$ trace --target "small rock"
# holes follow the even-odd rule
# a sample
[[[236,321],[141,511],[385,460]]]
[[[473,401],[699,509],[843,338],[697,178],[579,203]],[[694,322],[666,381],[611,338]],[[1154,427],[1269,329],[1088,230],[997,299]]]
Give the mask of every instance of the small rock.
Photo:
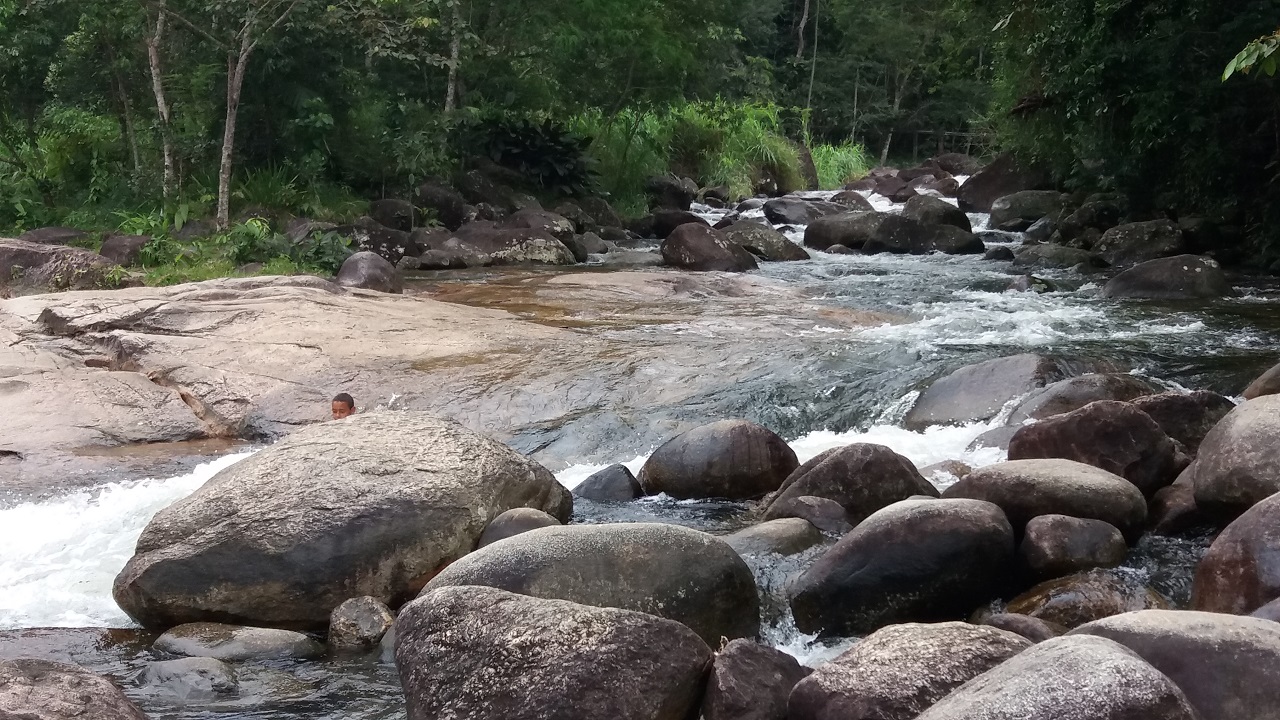
[[[1013,613],[990,614],[983,618],[980,624],[987,625],[1019,635],[1029,640],[1033,643],[1039,643],[1067,633],[1067,628],[1031,616]]]
[[[233,662],[251,660],[317,657],[324,654],[324,647],[314,639],[304,634],[285,630],[247,627],[204,622],[180,625],[167,631],[156,640],[154,647],[157,651],[188,657],[201,657]]]
[[[643,496],[643,490],[631,471],[624,465],[616,464],[594,474],[583,481],[573,490],[575,496],[596,502],[629,502]]]
[[[853,529],[844,507],[835,501],[827,498],[811,496],[795,496],[769,506],[769,515],[776,518],[799,518],[807,521],[825,533],[841,536]]]
[[[339,651],[366,651],[378,645],[384,635],[393,626],[395,619],[388,606],[376,598],[365,596],[345,601],[334,610],[331,616],[328,638],[329,647]]]
[[[1044,579],[1060,577],[1096,568],[1109,568],[1119,566],[1126,557],[1128,549],[1123,536],[1115,527],[1098,520],[1081,519],[1060,515],[1044,515],[1029,521],[1020,549],[1020,554],[1034,575]]]
[[[876,511],[914,495],[938,495],[936,488],[923,478],[910,461],[885,446],[859,443],[827,451],[800,466],[787,478],[765,512],[764,519],[777,519],[772,508],[793,498],[808,496],[824,497],[838,502],[846,510],[848,522],[855,526]]]
[[[810,671],[784,652],[739,638],[730,642],[717,654],[702,705],[702,720],[786,720],[788,699],[797,683],[806,677]]]
[[[517,535],[546,527],[561,526],[560,521],[543,511],[531,508],[517,508],[503,512],[488,524],[476,547],[481,548]]]
[[[141,679],[144,684],[152,686],[164,686],[178,696],[184,698],[196,695],[235,694],[240,687],[233,669],[221,660],[203,657],[191,657],[150,663],[142,674]]]
[[[401,293],[403,288],[399,274],[395,266],[376,253],[366,251],[353,254],[344,262],[335,281],[343,287],[366,289],[386,293]]]
[[[757,524],[724,537],[724,541],[741,555],[770,553],[787,556],[802,552],[821,542],[823,538],[821,531],[806,520],[798,518],[784,518]]]
[[[1068,628],[1073,628],[1114,615],[1148,609],[1168,609],[1169,602],[1150,589],[1135,585],[1110,571],[1092,571],[1042,583],[1010,601],[1007,612],[1029,615]]]
[[[15,720],[147,720],[147,716],[111,681],[76,665],[37,659],[0,660],[0,718]]]

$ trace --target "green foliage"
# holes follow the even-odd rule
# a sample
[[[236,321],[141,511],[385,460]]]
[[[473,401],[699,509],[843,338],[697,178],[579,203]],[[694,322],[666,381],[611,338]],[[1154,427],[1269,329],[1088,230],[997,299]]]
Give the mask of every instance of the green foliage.
[[[519,173],[543,191],[553,196],[564,197],[582,196],[591,193],[596,185],[596,177],[586,150],[589,142],[565,127],[548,119],[538,120],[506,113],[484,115],[462,132],[475,152],[501,166]]]
[[[1275,55],[1280,48],[1280,31],[1251,42],[1233,59],[1224,70],[1222,78],[1225,83],[1236,71],[1247,74],[1256,67],[1268,76],[1275,76],[1277,69],[1277,59]]]
[[[864,177],[871,169],[871,165],[862,146],[849,143],[840,146],[820,145],[813,147],[811,151],[818,175],[821,188],[827,190],[839,189],[850,182]]]

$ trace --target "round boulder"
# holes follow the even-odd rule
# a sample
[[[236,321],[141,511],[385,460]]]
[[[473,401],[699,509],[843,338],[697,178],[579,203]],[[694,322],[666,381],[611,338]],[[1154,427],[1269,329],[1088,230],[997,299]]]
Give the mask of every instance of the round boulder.
[[[730,642],[717,654],[702,705],[702,720],[785,720],[787,716],[787,704],[793,688],[811,672],[784,652],[742,638]]]
[[[1280,363],[1267,371],[1260,376],[1244,390],[1243,395],[1244,399],[1251,400],[1263,396],[1280,394]]]
[[[1116,567],[1124,561],[1128,548],[1120,531],[1107,523],[1097,520],[1081,519],[1060,515],[1046,515],[1035,518],[1028,523],[1020,548],[1020,556],[1034,575],[1043,579],[1060,577],[1091,569]]]
[[[542,528],[563,525],[559,520],[540,510],[529,508],[516,508],[503,513],[489,523],[479,541],[477,547],[484,547],[494,543],[523,533]]]
[[[773,262],[810,260],[810,254],[801,247],[773,228],[758,223],[747,221],[738,221],[720,231],[726,238],[763,260]]]
[[[1025,638],[996,628],[949,622],[937,624],[907,624],[890,626],[875,632],[835,659],[823,665],[796,686],[790,697],[787,720],[842,720],[846,718],[885,720],[911,720],[962,685],[1032,646]]]
[[[645,463],[639,475],[639,483],[648,495],[666,494],[677,499],[722,498],[737,500],[757,498],[778,489],[799,464],[794,452],[784,440],[768,429],[748,421],[726,420],[699,427],[677,436],[657,449]]]
[[[1066,374],[1058,362],[1036,354],[1023,354],[986,361],[962,367],[932,383],[919,397],[905,419],[905,427],[918,431],[934,425],[958,425],[991,420],[1011,401],[1063,378]]]
[[[1197,610],[1235,614],[1247,614],[1280,597],[1280,493],[1255,505],[1233,522],[1215,539],[1197,567],[1193,586],[1192,607]]]
[[[954,205],[936,198],[923,195],[919,195],[908,200],[904,208],[903,214],[927,225],[950,225],[958,228],[966,232],[972,232],[972,225],[968,215]]]
[[[397,622],[396,664],[405,694],[409,720],[437,720],[441,718],[502,718],[506,720],[601,720],[686,720],[697,712],[707,671],[713,662],[710,648],[691,630],[679,623],[642,613],[521,596],[491,588],[449,587],[432,592],[405,606]]]
[[[135,554],[116,578],[113,595],[121,607],[145,627],[161,629],[187,622],[225,618],[259,626],[324,631],[333,608],[353,596],[372,596],[394,607],[413,597],[438,569],[473,550],[485,527],[496,515],[516,507],[535,507],[566,521],[572,513],[572,496],[548,470],[506,447],[456,424],[421,413],[365,413],[349,419],[305,428],[219,473],[190,496],[159,512],[142,532]]]
[[[784,518],[757,524],[723,537],[724,541],[741,555],[770,553],[787,556],[797,554],[822,542],[823,538],[821,531],[806,520],[798,518]]]
[[[372,290],[385,293],[401,293],[403,288],[397,268],[377,253],[365,251],[351,255],[343,264],[336,279],[337,283],[344,287]]]
[[[1189,393],[1170,392],[1136,398],[1130,404],[1150,416],[1170,438],[1180,443],[1192,454],[1196,454],[1207,433],[1235,408],[1235,404],[1225,397],[1212,392],[1200,390]]]
[[[1019,425],[1030,419],[1038,420],[1076,410],[1096,401],[1128,401],[1157,392],[1151,385],[1130,375],[1110,374],[1088,374],[1055,382],[1030,395],[1013,411],[1008,422],[1012,425]]]
[[[874,211],[874,207],[870,203],[863,194],[854,190],[845,190],[833,196],[831,202],[843,206],[848,210],[868,212]],[[868,189],[874,189],[874,186]]]
[[[1256,504],[1280,491],[1280,443],[1280,396],[1270,395],[1248,401],[1232,410],[1206,436],[1200,447],[1193,473],[1196,504],[1207,512],[1228,519],[1238,516]]]
[[[643,496],[643,490],[638,481],[626,466],[617,464],[593,474],[572,490],[575,496],[595,502],[629,502]]]
[[[112,682],[75,665],[38,659],[18,659],[14,660],[0,660],[0,718],[19,720],[147,720],[147,716]]]
[[[156,640],[153,646],[156,651],[187,657],[200,657],[233,662],[251,660],[318,657],[324,653],[324,647],[310,636],[286,630],[248,627],[203,622],[186,624],[169,629]]]
[[[1032,224],[1046,217],[1061,213],[1064,205],[1064,195],[1055,191],[1026,190],[1004,196],[994,201],[991,206],[989,226],[994,229],[1012,232],[1026,231]]]
[[[662,256],[667,265],[678,268],[697,271],[745,272],[758,269],[758,264],[754,256],[719,232],[703,224],[686,223],[674,229],[661,245]]]
[[[1036,645],[966,684],[919,716],[920,720],[1200,720],[1187,698],[1174,682],[1123,646],[1108,639],[1090,636],[1069,636],[1049,640]]]
[[[208,696],[233,694],[237,692],[239,686],[234,670],[225,662],[211,658],[191,657],[150,663],[140,677],[143,684],[153,687],[163,687],[179,697]]]
[[[802,226],[807,225],[823,217],[847,212],[849,209],[846,205],[830,202],[807,200],[795,197],[783,197],[766,202],[763,207],[766,218],[775,225],[791,225]]]
[[[1146,500],[1137,487],[1123,478],[1095,467],[1068,460],[1018,460],[977,469],[942,494],[947,498],[970,498],[991,502],[1002,508],[1019,535],[1033,518],[1043,515],[1059,514],[1079,518],[1101,520],[1119,529],[1129,541],[1136,541],[1141,535],[1146,517]]]
[[[1119,225],[1107,230],[1093,249],[1113,266],[1128,266],[1159,258],[1181,255],[1185,248],[1185,241],[1181,230],[1176,223],[1169,220],[1156,220]]]
[[[896,622],[943,620],[964,617],[978,605],[1000,592],[1014,557],[1013,531],[1001,510],[990,503],[965,500],[929,500],[902,501],[874,513],[811,565],[792,585],[790,603],[800,631],[828,635],[863,634]]]
[[[676,229],[687,224],[709,227],[708,222],[700,216],[688,211],[666,210],[656,210],[653,216],[653,236],[659,239],[668,239]]]
[[[1067,633],[1067,628],[1030,616],[1014,613],[997,613],[984,616],[980,624],[985,625],[1016,634],[1034,643],[1042,642]]]
[[[328,646],[339,651],[367,651],[377,646],[383,637],[394,624],[395,618],[386,604],[373,597],[362,597],[346,600],[334,610],[331,616],[328,637]]]
[[[1175,257],[1154,259],[1141,263],[1118,274],[1103,287],[1102,296],[1108,298],[1125,298],[1170,300],[1214,298],[1232,296],[1236,294],[1218,263],[1210,258],[1191,255],[1181,255]]]
[[[824,452],[799,467],[786,479],[777,495],[773,497],[765,514],[765,519],[777,519],[788,501],[798,497],[815,496],[837,501],[845,510],[847,521],[854,526],[875,512],[894,503],[916,495],[938,496],[938,491],[918,471],[908,459],[881,445],[858,443]]]
[[[739,555],[720,538],[672,524],[631,524],[563,526],[536,530],[478,550],[447,567],[428,584],[424,592],[451,586],[487,586],[537,597],[645,612],[684,623],[711,643],[719,644],[721,638],[755,637],[759,627],[757,591],[753,574]]]
[[[1089,622],[1116,615],[1140,610],[1168,608],[1168,602],[1152,590],[1129,581],[1111,572],[1092,571],[1042,583],[1010,601],[1007,612],[1027,615],[1068,628],[1074,628]]]
[[[777,502],[769,507],[769,514],[776,518],[798,518],[806,520],[824,533],[842,535],[853,529],[845,509],[841,504],[828,498],[809,496],[796,496]]]

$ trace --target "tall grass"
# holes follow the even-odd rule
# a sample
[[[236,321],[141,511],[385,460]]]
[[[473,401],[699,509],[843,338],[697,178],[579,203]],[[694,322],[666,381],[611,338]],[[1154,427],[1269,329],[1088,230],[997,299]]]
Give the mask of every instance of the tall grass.
[[[848,143],[839,146],[817,145],[811,149],[821,188],[825,190],[834,190],[863,177],[869,172],[871,165],[863,146]]]

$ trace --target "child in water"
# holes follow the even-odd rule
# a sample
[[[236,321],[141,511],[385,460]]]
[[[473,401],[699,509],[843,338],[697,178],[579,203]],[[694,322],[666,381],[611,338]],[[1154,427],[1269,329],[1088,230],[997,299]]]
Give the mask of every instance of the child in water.
[[[350,394],[342,393],[332,399],[331,408],[333,420],[338,420],[346,418],[356,413],[356,409],[354,400]]]

